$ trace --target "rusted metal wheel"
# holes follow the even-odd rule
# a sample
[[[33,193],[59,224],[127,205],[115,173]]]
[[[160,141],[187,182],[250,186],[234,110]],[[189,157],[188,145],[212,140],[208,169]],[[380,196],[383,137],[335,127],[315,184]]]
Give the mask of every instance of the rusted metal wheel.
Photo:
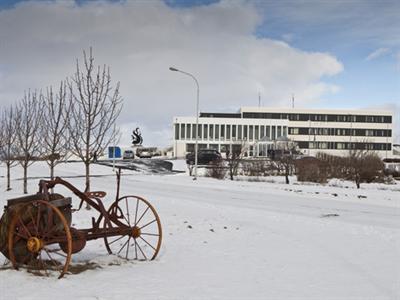
[[[67,271],[70,263],[72,251],[72,239],[67,220],[58,208],[46,201],[38,200],[23,205],[16,211],[11,220],[8,232],[8,252],[10,260],[16,270],[20,265],[24,265],[31,273],[42,276],[48,276],[56,271],[58,278],[62,278]],[[64,249],[61,249],[60,244],[62,244]]]
[[[144,260],[151,260],[155,259],[161,247],[162,235],[161,223],[158,215],[153,206],[146,200],[137,196],[124,196],[113,203],[108,211],[113,228],[117,227],[120,231],[121,235],[112,237],[104,238],[106,248],[110,254],[115,254],[125,259]],[[104,223],[105,228],[111,228],[105,221]]]

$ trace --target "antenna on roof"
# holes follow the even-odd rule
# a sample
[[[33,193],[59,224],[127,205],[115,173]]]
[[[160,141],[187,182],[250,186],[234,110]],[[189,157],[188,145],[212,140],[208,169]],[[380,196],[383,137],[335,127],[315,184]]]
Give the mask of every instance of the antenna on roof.
[[[261,96],[259,91],[258,96],[259,103],[258,106],[261,107]]]
[[[294,108],[294,94],[292,94],[292,108]]]

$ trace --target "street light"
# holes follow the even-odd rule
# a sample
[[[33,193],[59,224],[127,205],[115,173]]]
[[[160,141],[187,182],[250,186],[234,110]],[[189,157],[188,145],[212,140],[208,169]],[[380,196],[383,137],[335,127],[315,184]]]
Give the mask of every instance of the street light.
[[[198,128],[199,108],[199,84],[197,80],[193,75],[189,73],[178,69],[173,67],[170,67],[169,70],[172,71],[179,72],[186,75],[190,77],[195,81],[197,88],[197,92],[196,111],[196,119],[195,138],[195,171],[194,180],[197,180],[197,176],[198,158]]]

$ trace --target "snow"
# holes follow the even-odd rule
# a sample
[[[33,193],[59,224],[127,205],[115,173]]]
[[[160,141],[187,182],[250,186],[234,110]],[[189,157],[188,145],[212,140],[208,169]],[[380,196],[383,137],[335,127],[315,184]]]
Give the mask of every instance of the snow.
[[[92,262],[100,267],[77,274],[68,274],[63,279],[35,277],[22,269],[17,271],[3,267],[0,271],[0,299],[194,299],[400,299],[400,185],[363,184],[358,191],[352,182],[332,181],[325,185],[299,184],[293,177],[289,185],[284,184],[283,178],[267,177],[250,182],[243,178],[239,181],[219,180],[201,177],[195,182],[185,173],[170,175],[151,175],[124,169],[121,186],[121,195],[130,194],[139,195],[149,200],[159,213],[163,227],[163,244],[157,260],[149,262],[128,262],[115,256],[108,255],[102,240],[89,241],[84,250],[73,255],[73,264]],[[93,165],[92,190],[105,190],[108,194],[104,201],[106,208],[111,204],[115,194],[115,175],[110,167]],[[79,162],[57,165],[56,173],[82,189],[84,185],[83,167]],[[21,195],[21,170],[17,167],[12,170],[12,192],[3,192],[0,197],[0,205],[4,205],[7,199]],[[29,170],[29,193],[36,192],[38,180],[49,173],[45,164],[35,163]],[[82,210],[73,215],[73,222],[77,228],[90,223],[91,211]],[[184,161],[173,161],[175,169],[185,170]],[[5,181],[2,177],[0,186],[4,191]],[[74,199],[74,204],[78,205],[78,199]],[[5,174],[2,166],[0,174]]]

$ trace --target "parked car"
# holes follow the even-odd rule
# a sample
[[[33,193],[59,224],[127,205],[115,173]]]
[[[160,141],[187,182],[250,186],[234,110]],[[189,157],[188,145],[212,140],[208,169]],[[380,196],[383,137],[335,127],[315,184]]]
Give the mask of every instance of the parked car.
[[[123,155],[123,159],[134,159],[135,156],[133,150],[125,150]]]
[[[221,153],[216,150],[212,149],[199,149],[198,152],[198,164],[201,165],[209,164],[211,162],[223,160],[222,159]],[[196,164],[195,163],[195,154],[193,151],[192,153],[188,153],[186,156],[186,160],[187,164],[192,165]]]
[[[154,147],[138,147],[136,151],[136,155],[141,158],[149,158],[153,157],[158,148]]]

